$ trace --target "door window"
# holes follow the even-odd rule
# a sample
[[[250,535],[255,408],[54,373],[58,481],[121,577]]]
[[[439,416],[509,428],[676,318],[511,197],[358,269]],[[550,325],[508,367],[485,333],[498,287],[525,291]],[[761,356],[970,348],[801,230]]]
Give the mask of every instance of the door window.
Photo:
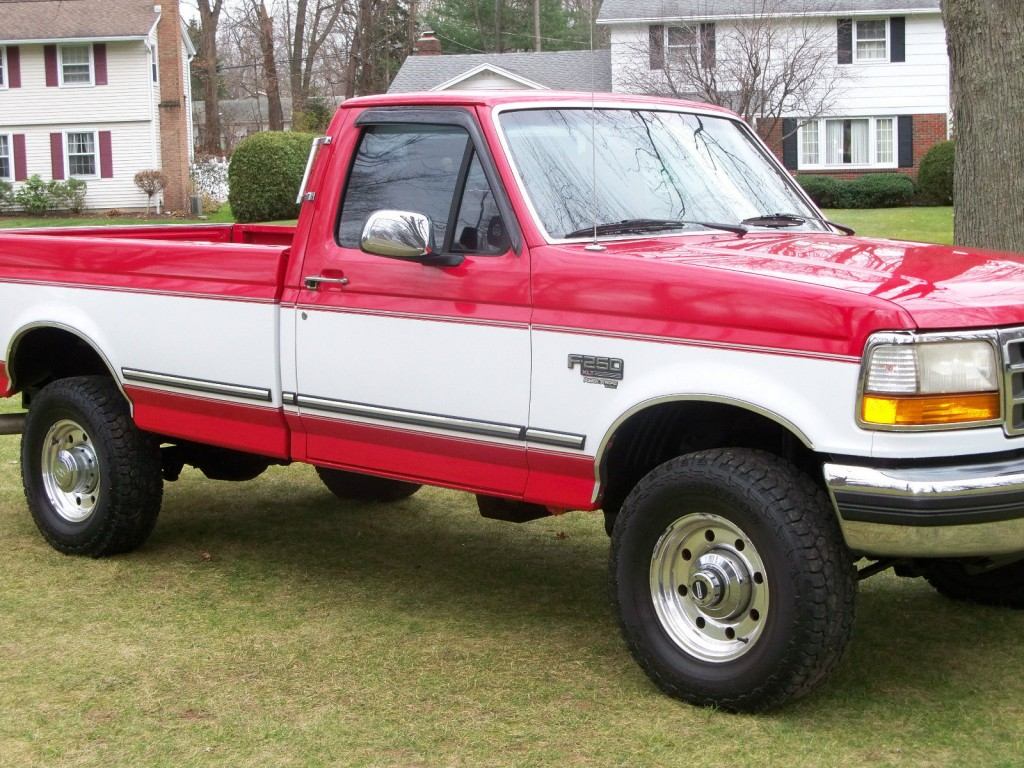
[[[413,125],[370,126],[364,133],[351,169],[343,200],[337,235],[339,244],[346,248],[359,248],[362,233],[369,216],[378,210],[397,210],[418,213],[428,216],[432,224],[436,248],[448,252],[492,254],[508,251],[508,237],[494,198],[467,132],[460,127]]]

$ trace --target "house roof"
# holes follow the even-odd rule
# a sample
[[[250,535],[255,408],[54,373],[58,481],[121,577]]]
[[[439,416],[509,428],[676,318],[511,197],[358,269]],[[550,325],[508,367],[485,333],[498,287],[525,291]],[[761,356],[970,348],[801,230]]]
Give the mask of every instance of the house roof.
[[[647,21],[687,19],[732,18],[747,16],[756,16],[766,13],[770,15],[812,15],[835,16],[869,14],[889,12],[921,12],[940,13],[940,0],[603,0],[598,22],[604,24],[627,21]]]
[[[530,53],[437,55],[417,55],[408,57],[391,84],[388,93],[399,93],[434,90],[442,86],[457,88],[460,81],[482,71],[491,71],[517,81],[528,87],[540,87],[557,90],[611,91],[611,59],[609,50],[599,50],[592,53],[588,51],[573,51]],[[597,65],[592,73],[591,64]]]
[[[160,0],[0,0],[0,40],[7,42],[47,41],[69,39],[106,39],[145,38],[160,17],[153,5]]]

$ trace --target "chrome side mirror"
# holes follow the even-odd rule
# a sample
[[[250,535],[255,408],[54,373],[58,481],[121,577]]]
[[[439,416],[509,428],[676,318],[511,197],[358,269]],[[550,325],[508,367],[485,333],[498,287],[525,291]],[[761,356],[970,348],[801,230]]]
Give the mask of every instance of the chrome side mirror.
[[[361,248],[366,252],[377,255],[408,260],[420,260],[430,255],[433,250],[433,239],[432,226],[429,218],[422,214],[403,211],[381,210],[374,212],[368,219],[361,235]]]

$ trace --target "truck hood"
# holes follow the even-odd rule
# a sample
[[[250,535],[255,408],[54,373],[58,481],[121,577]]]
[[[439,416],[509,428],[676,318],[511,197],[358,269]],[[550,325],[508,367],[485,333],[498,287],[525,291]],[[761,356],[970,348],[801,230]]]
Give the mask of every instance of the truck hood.
[[[920,329],[976,328],[1024,324],[1024,255],[888,240],[844,237],[811,233],[752,234],[742,238],[714,237],[706,239],[663,239],[645,244],[642,257],[765,276],[838,289],[892,302],[907,312]]]

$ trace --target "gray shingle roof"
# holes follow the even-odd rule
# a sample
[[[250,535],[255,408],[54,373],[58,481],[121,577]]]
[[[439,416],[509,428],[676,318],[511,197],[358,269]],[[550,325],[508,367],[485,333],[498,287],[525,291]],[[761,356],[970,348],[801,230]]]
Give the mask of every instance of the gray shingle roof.
[[[932,10],[940,11],[940,0],[767,0],[666,0],[604,0],[599,17],[599,23],[611,23],[616,21],[724,17],[761,14],[763,8],[772,13],[797,15],[806,13],[836,15],[893,11]]]
[[[135,37],[145,37],[159,18],[153,7],[161,0],[0,0],[0,40],[13,41]]]
[[[494,66],[552,89],[584,91],[594,90],[606,92],[612,88],[610,50],[598,50],[592,54],[588,51],[573,51],[530,53],[435,55],[409,56],[392,82],[388,93],[397,93],[430,90],[484,64]],[[592,76],[591,65],[597,66]]]

